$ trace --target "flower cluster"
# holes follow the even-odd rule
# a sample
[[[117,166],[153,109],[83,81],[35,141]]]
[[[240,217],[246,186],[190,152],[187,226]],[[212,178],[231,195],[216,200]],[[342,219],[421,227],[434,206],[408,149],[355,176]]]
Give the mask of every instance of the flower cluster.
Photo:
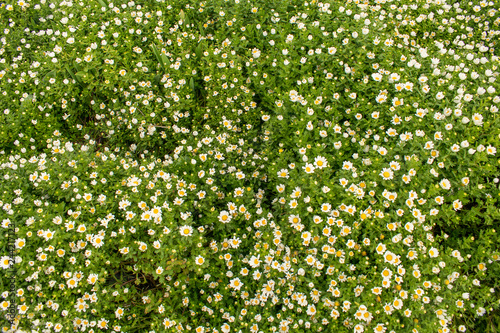
[[[10,278],[10,268],[16,267],[15,284],[4,283],[0,303],[2,320],[15,308],[16,316],[9,327],[2,321],[2,330],[29,329],[40,332],[249,332],[449,332],[488,329],[500,307],[496,277],[500,274],[498,224],[500,120],[499,67],[495,38],[499,33],[500,11],[494,1],[454,2],[434,0],[403,3],[389,0],[330,2],[296,2],[274,1],[264,4],[216,0],[194,3],[186,0],[110,3],[103,1],[49,3],[44,0],[0,5],[0,49],[0,99],[4,109],[0,117],[0,216],[3,231],[2,244],[13,243],[14,259],[5,247],[0,256],[0,268]]]

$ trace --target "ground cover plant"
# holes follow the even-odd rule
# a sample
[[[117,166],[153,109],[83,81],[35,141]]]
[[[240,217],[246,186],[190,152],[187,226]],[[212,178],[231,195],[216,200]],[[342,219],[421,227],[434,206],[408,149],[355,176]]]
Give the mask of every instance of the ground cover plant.
[[[1,232],[0,326],[3,332],[309,332],[497,332],[500,327],[499,169],[500,119],[498,34],[500,22],[498,1],[248,1],[244,0],[170,1],[18,1],[0,1],[0,206]],[[14,320],[8,315],[11,308],[17,310]],[[15,255],[10,254],[9,243],[15,244]]]

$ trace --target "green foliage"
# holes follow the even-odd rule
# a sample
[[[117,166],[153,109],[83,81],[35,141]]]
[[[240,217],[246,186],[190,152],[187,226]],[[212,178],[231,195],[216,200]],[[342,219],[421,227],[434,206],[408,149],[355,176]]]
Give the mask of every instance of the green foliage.
[[[0,280],[2,328],[37,331],[200,332],[498,332],[500,324],[499,160],[500,134],[497,34],[500,18],[497,2],[472,2],[414,1],[408,4],[389,1],[306,2],[290,1],[161,1],[37,3],[23,0],[0,4],[0,172],[1,266],[6,276]],[[9,242],[16,246],[15,274],[9,270]],[[19,311],[10,327],[7,312],[11,304]]]

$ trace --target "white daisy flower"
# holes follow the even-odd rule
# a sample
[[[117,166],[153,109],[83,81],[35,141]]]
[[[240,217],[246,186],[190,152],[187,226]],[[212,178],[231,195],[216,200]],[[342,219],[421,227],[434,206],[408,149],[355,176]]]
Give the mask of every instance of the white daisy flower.
[[[221,211],[218,217],[219,221],[223,223],[228,223],[230,222],[232,218],[229,212],[225,211]]]
[[[193,233],[193,228],[190,226],[182,226],[179,228],[181,236],[185,236],[187,237],[192,235]]]
[[[394,174],[392,170],[389,168],[383,168],[380,174],[384,180],[390,180],[392,179]]]
[[[449,180],[445,179],[444,179],[442,180],[441,180],[439,184],[443,189],[448,190],[451,188],[451,184]]]
[[[319,169],[320,169],[324,168],[328,166],[328,162],[325,157],[319,156],[317,156],[314,161],[314,166]]]
[[[306,173],[310,174],[314,172],[315,169],[313,165],[314,164],[306,163],[306,165],[302,167]]]
[[[229,287],[234,289],[236,290],[240,290],[243,285],[243,284],[239,278],[235,278],[235,279],[230,280],[230,284]]]

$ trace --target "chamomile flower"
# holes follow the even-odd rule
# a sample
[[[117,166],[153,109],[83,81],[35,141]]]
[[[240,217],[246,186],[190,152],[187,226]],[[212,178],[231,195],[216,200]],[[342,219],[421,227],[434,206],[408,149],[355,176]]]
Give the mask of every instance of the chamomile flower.
[[[54,231],[46,230],[43,234],[43,238],[47,241],[53,238],[54,236],[55,231],[54,233]]]
[[[197,256],[195,259],[195,263],[198,265],[203,265],[205,262],[205,258],[202,256]]]
[[[0,259],[0,267],[2,267],[4,269],[9,269],[9,267],[13,264],[13,260],[12,260],[7,256],[2,256]]]
[[[451,184],[449,180],[447,179],[442,179],[439,183],[439,184],[443,189],[448,190],[451,188]]]
[[[179,231],[181,235],[186,237],[194,235],[193,234],[193,227],[189,226],[181,226],[179,229]]]
[[[463,208],[462,202],[458,199],[454,201],[453,200],[452,206],[453,204],[453,209],[456,211],[461,210],[462,206]]]
[[[94,247],[99,248],[104,245],[103,238],[105,237],[101,235],[94,235],[92,238],[91,242]]]
[[[328,162],[325,157],[319,156],[317,156],[314,161],[314,166],[315,168],[322,169],[328,166]]]
[[[277,173],[278,177],[283,178],[287,178],[288,180],[289,176],[289,171],[286,169],[282,169],[278,172]]]
[[[332,207],[330,203],[323,203],[321,206],[321,211],[325,213],[329,213],[330,212]]]
[[[232,217],[229,212],[228,212],[224,210],[220,212],[218,218],[220,222],[225,223],[229,223],[231,221]]]
[[[434,258],[438,257],[439,256],[439,252],[437,248],[431,247],[431,249],[429,249],[428,254],[429,252],[429,257]]]
[[[240,290],[243,285],[244,285],[239,278],[235,278],[235,279],[230,280],[230,283],[229,287],[234,289],[236,290]]]
[[[380,174],[381,177],[385,180],[389,180],[393,179],[393,175],[394,175],[393,171],[389,168],[383,168]]]
[[[248,262],[249,264],[252,268],[256,268],[260,266],[260,264],[262,261],[260,259],[260,255],[256,256],[252,256],[249,260]]]
[[[299,215],[290,215],[288,218],[289,223],[291,223],[293,225],[298,225],[301,221],[301,217],[300,219]]]
[[[301,167],[303,168],[305,172],[309,174],[314,173],[315,167],[312,165],[314,164],[306,163],[305,166]]]

